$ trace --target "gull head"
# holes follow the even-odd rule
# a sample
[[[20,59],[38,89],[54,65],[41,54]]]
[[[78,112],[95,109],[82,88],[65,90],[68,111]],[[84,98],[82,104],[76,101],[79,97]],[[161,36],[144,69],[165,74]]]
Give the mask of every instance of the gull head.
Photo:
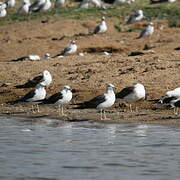
[[[50,54],[49,53],[45,53],[44,56],[45,58],[49,58],[50,56]]]
[[[107,89],[111,89],[116,87],[114,85],[110,83],[111,84],[107,84]]]
[[[70,86],[66,85],[64,86],[63,86],[62,90],[66,90],[66,91],[70,90],[71,92],[71,90]]]
[[[151,22],[147,25],[152,26],[154,25],[153,22]]]
[[[143,14],[143,10],[138,10],[138,12],[137,10],[138,14]]]
[[[101,19],[102,19],[103,22],[105,19],[104,15]]]
[[[43,73],[43,77],[51,76],[50,72],[48,70],[44,70]]]
[[[76,42],[77,41],[73,40],[72,39],[71,44],[75,44]]]

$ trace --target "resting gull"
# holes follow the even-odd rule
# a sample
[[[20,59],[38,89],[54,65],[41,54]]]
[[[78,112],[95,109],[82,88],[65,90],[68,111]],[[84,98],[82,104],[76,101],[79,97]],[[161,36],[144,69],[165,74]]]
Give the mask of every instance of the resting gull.
[[[27,88],[34,87],[38,84],[41,83],[45,86],[49,86],[50,85],[52,81],[52,77],[50,72],[46,70],[44,70],[42,74],[43,75],[41,75],[35,77],[31,80],[30,80],[24,84],[22,85],[18,85],[14,87],[18,88]]]
[[[149,23],[143,31],[142,30],[138,38],[137,39],[145,37],[150,36],[154,33],[154,27],[152,22],[150,23]]]
[[[94,34],[98,34],[103,33],[107,31],[107,25],[105,21],[105,17],[102,17],[102,20],[100,24],[95,28],[94,33]]]
[[[10,8],[15,6],[16,2],[15,0],[7,0],[5,3],[7,4],[7,8]]]
[[[169,104],[172,100],[178,100],[176,99],[180,98],[180,87],[176,88],[174,90],[168,91],[167,91],[164,96],[162,96],[158,102],[159,103],[165,104]]]
[[[100,110],[101,116],[101,120],[106,119],[105,109],[104,111],[104,109],[112,106],[115,102],[115,94],[113,90],[114,87],[116,87],[112,84],[108,84],[107,86],[106,93],[103,94],[93,98],[93,99],[84,102],[79,104],[80,105],[76,108],[79,109],[86,109],[97,108],[95,109]],[[103,115],[104,113],[104,117],[103,119]]]
[[[0,19],[2,16],[2,18],[6,16],[7,14],[6,7],[7,7],[6,3],[1,3],[0,6]]]
[[[144,100],[146,95],[145,89],[143,84],[138,83],[132,86],[127,87],[123,89],[118,93],[116,93],[116,98],[118,99],[122,99],[129,103],[130,103],[130,111],[132,112],[131,102],[132,103],[133,103],[137,102],[141,100]]]
[[[65,6],[65,0],[55,0],[54,7],[57,8],[61,8]]]
[[[35,55],[24,56],[22,57],[10,60],[11,61],[17,62],[20,61],[28,60],[35,61],[43,59],[46,59],[50,58],[50,54],[48,53],[44,54],[43,56]]]
[[[71,101],[72,97],[72,95],[71,88],[67,85],[65,85],[60,92],[57,93],[44,100],[41,104],[48,104],[52,105],[59,106],[59,115],[60,113],[60,107],[61,109],[61,115],[65,116],[63,115],[65,115],[63,111],[63,105],[67,104]]]
[[[61,51],[61,53],[54,56],[53,58],[66,56],[67,55],[75,53],[77,51],[77,47],[76,42],[75,40],[72,40],[68,46],[69,47],[66,47],[63,51],[62,53]]]
[[[21,7],[18,9],[17,14],[20,15],[27,15],[29,12],[30,3],[29,0],[23,0]]]
[[[129,24],[134,23],[134,22],[142,20],[144,16],[143,15],[143,11],[142,10],[138,10],[134,12],[129,16],[129,17],[127,22],[125,23]]]

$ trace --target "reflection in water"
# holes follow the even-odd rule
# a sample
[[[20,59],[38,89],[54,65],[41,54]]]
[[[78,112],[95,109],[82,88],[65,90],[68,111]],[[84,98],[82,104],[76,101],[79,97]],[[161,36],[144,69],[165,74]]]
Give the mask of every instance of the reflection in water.
[[[179,179],[180,157],[179,145],[180,127],[174,127],[132,124],[104,124],[81,122],[68,123],[63,121],[51,120],[41,118],[36,121],[32,119],[27,119],[0,117],[0,180],[20,179],[35,180],[57,180],[61,179],[65,180],[74,179],[80,180],[93,179],[103,180],[130,179],[140,180],[151,179],[160,180]]]

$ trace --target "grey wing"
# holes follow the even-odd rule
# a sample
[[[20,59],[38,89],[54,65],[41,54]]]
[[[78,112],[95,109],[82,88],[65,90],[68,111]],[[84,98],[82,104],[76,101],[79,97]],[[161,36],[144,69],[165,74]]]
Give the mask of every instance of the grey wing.
[[[38,8],[34,10],[32,9],[33,12],[37,12],[41,11],[42,7],[43,9],[44,4],[40,5],[39,7],[36,7]]]
[[[55,94],[44,100],[41,104],[53,104],[57,102],[59,100],[63,98],[63,96],[61,92],[59,92]]]
[[[138,38],[138,39],[144,37],[146,33],[146,29],[144,29],[140,34]]]
[[[133,12],[135,13],[131,14],[127,22],[127,24],[130,24],[134,22],[136,17],[138,17],[139,14],[137,12]]]
[[[96,108],[98,105],[106,100],[104,93],[103,95],[100,95],[88,101],[85,101],[84,104],[83,102],[79,108],[81,109],[88,108]]]
[[[39,0],[36,1],[32,4],[30,5],[29,10],[30,11],[32,11],[35,7],[36,9],[39,4]]]
[[[68,52],[72,49],[70,47],[66,47],[60,55],[64,56],[68,54]]]
[[[128,95],[132,93],[133,93],[134,89],[134,86],[129,86],[131,87],[127,87],[123,89],[118,93],[116,93],[116,98],[122,99]]]
[[[23,61],[28,58],[28,56],[24,56],[16,59],[9,60],[12,61],[16,62],[19,61]]]
[[[94,31],[93,33],[96,34],[100,31],[100,26],[97,26]]]
[[[18,85],[14,87],[18,88],[27,88],[34,87],[39,83],[43,81],[43,76],[41,75],[39,76],[37,76],[31,80],[30,80],[24,84],[22,85]]]

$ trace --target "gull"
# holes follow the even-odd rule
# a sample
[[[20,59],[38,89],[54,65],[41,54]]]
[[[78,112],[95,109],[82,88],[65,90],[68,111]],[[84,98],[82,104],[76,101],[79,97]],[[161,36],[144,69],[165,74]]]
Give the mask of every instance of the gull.
[[[131,102],[132,103],[134,103],[145,99],[146,94],[145,89],[143,84],[138,83],[132,86],[127,87],[121,90],[120,92],[116,93],[116,98],[118,99],[122,99],[129,103],[130,103],[130,111],[132,112]]]
[[[50,58],[50,54],[48,53],[44,54],[43,56],[35,55],[24,56],[19,58],[10,60],[10,61],[14,61],[14,62],[27,60],[36,61],[42,59],[46,59]]]
[[[26,102],[30,103],[39,103],[37,102],[43,101],[41,100],[45,99],[46,95],[46,91],[44,87],[45,87],[43,83],[38,83],[40,84],[37,84],[34,90],[32,90],[22,97],[14,101],[7,102],[11,104],[22,103]],[[39,113],[39,109],[38,104],[37,105],[37,110]]]
[[[77,50],[77,48],[76,41],[72,40],[68,46],[68,47],[65,48],[61,53],[54,56],[53,58],[66,56],[67,55],[75,53]]]
[[[7,0],[5,3],[7,4],[7,8],[10,8],[15,6],[16,2],[15,0]]]
[[[0,18],[3,17],[5,17],[7,14],[6,8],[7,6],[5,3],[1,3],[0,6]]]
[[[21,7],[18,9],[17,14],[20,15],[27,15],[29,12],[30,2],[27,0],[23,0]]]
[[[143,19],[143,11],[142,10],[138,10],[134,12],[129,16],[129,17],[127,22],[125,23],[130,24],[134,22],[139,21]]]
[[[154,27],[152,22],[150,23],[149,23],[143,31],[142,31],[137,39],[145,37],[150,36],[154,33]]]
[[[106,7],[104,3],[100,0],[83,0],[82,2],[81,0],[80,7],[81,8],[89,8],[93,6],[94,5],[96,7],[106,9]]]
[[[54,3],[55,8],[61,8],[65,6],[65,0],[55,0],[55,5]]]
[[[102,17],[102,20],[100,24],[95,28],[94,33],[94,34],[98,34],[103,33],[107,31],[107,26],[105,21],[105,17]]]
[[[39,9],[41,7],[46,3],[46,0],[36,0],[35,2],[30,5],[29,10],[30,11],[35,11]]]
[[[106,93],[103,94],[95,97],[92,99],[88,101],[86,101],[82,103],[78,104],[79,106],[75,108],[78,109],[89,109],[96,108],[99,112],[100,110],[101,116],[101,120],[106,119],[105,109],[104,111],[104,109],[112,106],[115,102],[115,94],[113,90],[114,87],[116,87],[112,84],[108,84],[106,89]],[[104,118],[103,116],[104,113]]]
[[[90,4],[90,0],[83,0],[82,2],[81,0],[80,7],[81,8],[85,8],[85,9],[89,8]]]
[[[64,105],[69,103],[70,102],[72,98],[72,94],[71,89],[68,85],[65,85],[60,92],[57,93],[53,95],[46,99],[41,103],[39,104],[48,104],[52,105],[59,106],[59,116],[60,114],[60,107],[61,109],[61,115],[65,116],[65,115],[63,111],[63,107]]]
[[[136,0],[115,0],[114,3],[115,4],[121,4],[125,3],[130,4],[134,2]]]
[[[35,9],[32,9],[33,12],[44,12],[48,11],[51,7],[51,5],[52,5],[50,0],[45,0],[45,2]]]
[[[34,87],[38,84],[40,83],[44,85],[44,86],[48,86],[50,85],[52,81],[52,77],[49,71],[48,70],[44,70],[42,74],[42,75],[37,76],[35,77],[31,80],[30,80],[24,84],[22,85],[18,85],[14,87],[19,88],[27,88]]]
[[[169,104],[172,100],[176,100],[176,99],[180,98],[180,87],[177,88],[176,88],[173,90],[167,91],[164,96],[161,96],[160,101],[159,99],[158,103],[165,104]]]

